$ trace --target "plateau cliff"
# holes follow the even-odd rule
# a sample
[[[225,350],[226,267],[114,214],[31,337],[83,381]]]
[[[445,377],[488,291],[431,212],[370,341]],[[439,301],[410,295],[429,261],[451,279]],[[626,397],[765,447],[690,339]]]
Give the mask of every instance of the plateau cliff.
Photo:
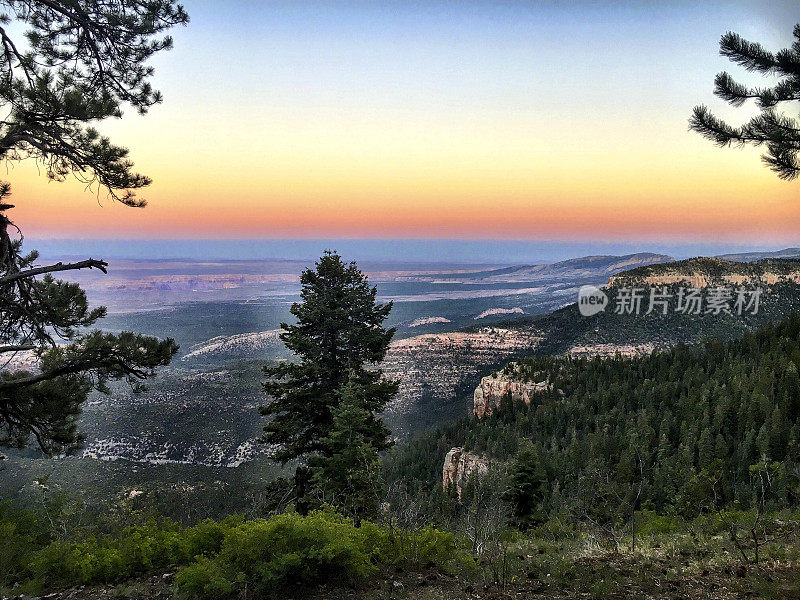
[[[488,458],[467,451],[460,447],[454,447],[447,454],[444,460],[442,476],[442,484],[445,489],[454,486],[459,498],[461,497],[462,487],[465,481],[474,473],[481,475],[488,472],[489,464]]]
[[[504,399],[514,402],[522,401],[529,405],[535,393],[549,389],[548,381],[536,382],[524,381],[516,379],[513,374],[505,375],[507,369],[500,373],[496,373],[481,379],[480,384],[474,391],[473,400],[473,412],[479,419],[498,411]]]

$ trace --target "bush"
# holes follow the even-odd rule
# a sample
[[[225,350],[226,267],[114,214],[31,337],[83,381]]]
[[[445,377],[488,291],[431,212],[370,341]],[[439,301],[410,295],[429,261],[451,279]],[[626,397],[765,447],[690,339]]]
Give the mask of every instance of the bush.
[[[427,527],[415,532],[397,530],[365,521],[357,528],[351,521],[332,511],[315,511],[305,518],[293,512],[269,518],[242,522],[227,529],[219,554],[212,560],[202,557],[193,564],[181,570],[176,578],[176,586],[180,596],[198,598],[219,598],[245,587],[257,594],[268,594],[270,590],[315,583],[324,580],[347,578],[351,582],[366,578],[376,573],[380,565],[436,564],[444,569],[455,561],[466,562],[467,554],[459,550],[454,535]]]
[[[12,508],[8,503],[0,503],[0,586],[10,585],[17,581],[25,575],[29,557],[52,541],[37,515],[30,511]]]
[[[175,584],[179,592],[179,597],[186,598],[223,598],[232,594],[235,588],[234,583],[225,577],[217,562],[204,556],[199,556],[196,562],[184,568],[176,575]]]
[[[187,529],[185,534],[186,550],[189,557],[199,556],[203,555],[208,556],[214,556],[220,552],[227,529],[243,521],[240,517],[230,517],[221,522],[216,522],[209,519],[203,521],[194,526]]]
[[[733,526],[739,527],[752,525],[756,520],[757,516],[755,510],[749,510],[745,511],[731,508],[712,513],[702,514],[695,518],[693,524],[699,531],[707,535],[717,535],[727,532]]]
[[[365,536],[348,520],[332,512],[313,512],[307,517],[302,517],[295,513],[287,513],[268,519],[245,522],[229,530],[226,534],[219,556],[220,562],[235,573],[235,579],[247,581],[256,589],[275,584],[297,584],[317,581],[324,575],[345,575],[354,579],[366,577],[374,572],[375,568],[371,561],[373,550],[366,542]]]
[[[557,516],[529,530],[529,537],[535,538],[539,538],[555,542],[575,539],[579,536],[579,532],[574,522],[561,517]]]
[[[33,555],[28,564],[28,569],[35,580],[44,585],[65,584],[84,584],[98,582],[117,582],[137,574],[155,569],[188,564],[194,557],[204,555],[213,556],[219,552],[226,530],[236,520],[219,523],[204,521],[193,527],[185,529],[171,522],[149,522],[144,525],[126,528],[115,536],[90,537],[80,541],[56,541]]]
[[[0,512],[0,548],[3,552],[0,561],[10,583],[27,578],[34,587],[118,582],[151,570],[181,567],[175,581],[178,595],[188,598],[225,598],[246,587],[256,593],[265,593],[274,588],[309,584],[326,579],[360,580],[375,574],[381,565],[435,564],[443,568],[456,564],[461,568],[471,560],[454,535],[428,527],[415,531],[404,531],[363,521],[359,528],[350,520],[331,510],[322,510],[303,517],[293,512],[269,518],[246,521],[239,517],[231,517],[219,522],[207,520],[188,528],[169,522],[152,521],[125,529],[116,534],[53,542],[31,536],[38,526],[27,524],[24,519],[4,520]]]
[[[650,535],[660,535],[677,533],[685,530],[685,526],[681,519],[677,517],[665,515],[659,515],[652,511],[641,511],[638,515],[636,528],[639,535],[645,536]]]

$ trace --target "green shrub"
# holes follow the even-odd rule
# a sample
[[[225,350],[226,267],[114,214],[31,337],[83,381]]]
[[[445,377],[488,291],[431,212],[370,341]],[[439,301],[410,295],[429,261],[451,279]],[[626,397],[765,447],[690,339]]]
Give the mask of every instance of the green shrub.
[[[36,514],[31,511],[13,508],[7,503],[0,503],[0,586],[10,585],[24,577],[27,571],[27,564],[30,556],[48,544],[51,540],[48,531]]]
[[[417,532],[418,538],[416,549],[416,556],[408,558],[416,559],[420,563],[433,563],[439,565],[445,565],[456,553],[455,537],[452,533],[438,530],[431,527],[426,527]]]
[[[46,545],[19,532],[0,518],[1,548],[13,547],[2,556],[3,563],[16,564],[16,582],[27,575],[37,587],[119,582],[138,574],[158,569],[181,567],[175,581],[179,595],[194,598],[224,598],[245,587],[256,593],[283,586],[306,585],[325,579],[345,578],[351,581],[363,579],[376,573],[380,565],[435,564],[444,568],[456,561],[460,568],[471,560],[453,534],[427,527],[416,531],[402,531],[364,521],[359,528],[350,520],[331,510],[322,510],[303,517],[293,512],[269,518],[246,521],[236,516],[218,522],[207,520],[187,529],[171,522],[150,522],[125,529],[114,535],[92,536],[79,540],[55,541]]]
[[[454,534],[427,528],[412,532],[391,530],[387,527],[364,521],[357,527],[348,519],[330,510],[321,510],[304,517],[293,512],[266,519],[239,522],[226,529],[219,553],[214,559],[200,557],[191,565],[181,570],[176,578],[176,587],[180,596],[198,598],[218,598],[244,587],[257,594],[266,594],[269,590],[316,583],[322,580],[346,578],[351,581],[364,579],[376,573],[380,565],[435,564],[443,568],[458,560],[460,566],[466,564],[466,553],[459,549]]]
[[[29,568],[35,579],[46,586],[58,583],[75,584],[121,581],[138,573],[172,566],[188,564],[195,556],[218,554],[227,524],[205,521],[193,527],[185,529],[171,522],[149,522],[144,525],[126,528],[115,536],[90,537],[80,541],[58,541],[35,553],[29,562]]]
[[[194,526],[187,529],[185,535],[185,549],[189,558],[202,555],[209,556],[215,556],[221,550],[223,541],[227,530],[236,524],[240,523],[242,519],[238,517],[230,517],[221,522],[216,522],[209,519],[203,521]]]
[[[232,594],[235,589],[235,584],[225,577],[217,561],[213,560],[201,555],[197,557],[194,563],[184,568],[176,575],[175,586],[179,591],[178,596],[182,598],[205,598],[214,599],[223,598]]]
[[[572,540],[579,536],[579,532],[574,522],[569,521],[562,517],[555,517],[535,527],[531,528],[528,532],[529,537],[534,538],[539,538],[554,541],[559,541]]]
[[[675,516],[659,515],[652,511],[641,511],[638,515],[636,528],[638,533],[643,536],[652,535],[674,534],[685,530],[685,526],[681,519]]]
[[[256,589],[273,584],[294,584],[314,582],[325,576],[345,575],[354,579],[367,577],[376,570],[371,560],[375,550],[366,543],[367,539],[350,521],[333,512],[313,512],[307,518],[291,512],[265,520],[258,520],[241,523],[227,532],[219,556],[221,562],[235,572],[236,579],[247,581]]]
[[[701,532],[708,535],[717,535],[728,531],[732,525],[738,527],[746,527],[752,525],[755,521],[757,517],[754,510],[747,511],[734,509],[726,509],[714,513],[702,514],[695,518],[693,525]]]

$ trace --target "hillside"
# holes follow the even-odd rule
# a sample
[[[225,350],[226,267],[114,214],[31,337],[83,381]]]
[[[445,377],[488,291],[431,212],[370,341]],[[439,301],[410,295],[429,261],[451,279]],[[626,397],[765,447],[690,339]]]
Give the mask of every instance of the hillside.
[[[707,287],[715,285],[770,285],[783,281],[800,281],[800,261],[791,259],[780,259],[768,258],[750,262],[738,262],[715,258],[699,257],[667,264],[647,265],[631,269],[609,279],[609,286],[616,286],[637,284],[654,285],[667,285],[682,283],[696,287]]]
[[[794,317],[726,344],[716,340],[638,358],[595,359],[543,356],[523,360],[503,372],[505,377],[550,384],[539,388],[529,403],[506,404],[494,416],[463,418],[390,451],[385,460],[385,505],[379,522],[362,521],[359,527],[328,509],[302,517],[285,506],[291,499],[282,481],[271,487],[247,478],[222,490],[175,490],[166,496],[133,488],[123,497],[93,505],[50,494],[48,478],[38,481],[40,498],[29,510],[0,504],[4,572],[0,576],[0,595],[82,600],[99,597],[216,599],[290,597],[313,599],[392,598],[413,600],[497,598],[662,597],[699,598],[796,597],[798,589],[800,398],[800,318]],[[484,460],[485,474],[464,478],[460,497],[441,487],[441,449],[459,444]],[[244,516],[199,521],[229,497],[236,497]],[[151,518],[168,503],[177,506],[183,524]]]
[[[402,437],[457,416],[471,407],[472,393],[482,378],[511,361],[533,355],[612,356],[618,352],[630,356],[649,354],[655,349],[665,349],[680,343],[693,343],[707,338],[734,339],[755,328],[781,319],[800,310],[800,261],[769,260],[750,263],[739,263],[710,258],[700,258],[670,263],[643,266],[611,276],[607,292],[611,301],[605,311],[590,317],[581,316],[572,297],[570,303],[544,315],[510,320],[490,327],[473,327],[464,332],[415,337],[394,343],[387,358],[388,373],[403,378],[401,399],[389,408],[388,421]],[[656,311],[646,315],[648,298],[643,298],[641,314],[617,314],[614,307],[620,287],[648,286],[651,280],[654,285],[669,285],[671,294],[677,294],[684,281],[691,281],[702,287],[713,286],[763,288],[757,312],[684,314],[671,310],[666,314]]]
[[[576,274],[583,274],[591,272],[608,276],[623,271],[642,266],[673,262],[674,258],[667,255],[651,253],[637,253],[623,256],[589,256],[557,262],[552,264],[523,267],[516,274],[535,274],[541,276],[564,276]]]
[[[715,258],[732,261],[749,262],[770,258],[775,259],[796,259],[800,258],[800,248],[793,247],[771,252],[757,252],[737,253],[718,255]]]
[[[218,479],[222,476],[188,468],[193,465],[219,470],[257,461],[269,448],[255,442],[263,424],[254,413],[263,399],[261,368],[270,352],[282,351],[273,328],[254,333],[219,337],[211,335],[217,327],[243,319],[254,328],[263,326],[258,315],[271,307],[247,303],[234,315],[219,309],[211,319],[200,316],[206,305],[194,305],[185,310],[141,314],[135,328],[147,331],[146,323],[154,334],[159,323],[181,319],[190,325],[184,358],[162,372],[145,395],[134,396],[122,388],[111,397],[94,399],[83,408],[82,429],[88,436],[82,459],[74,458],[63,460],[64,482],[73,476],[98,482],[115,479],[92,474],[93,469],[102,474],[112,471],[111,460],[146,467],[152,478],[169,482],[175,471],[185,468],[201,481]],[[757,315],[614,314],[612,301],[606,311],[589,318],[580,315],[574,302],[578,290],[553,298],[566,306],[540,317],[520,316],[505,323],[476,326],[468,330],[417,335],[392,341],[385,364],[387,375],[401,380],[401,392],[383,416],[399,442],[432,426],[440,425],[463,415],[472,409],[474,391],[485,376],[502,369],[505,364],[533,355],[568,354],[579,356],[626,354],[640,355],[681,342],[693,342],[707,337],[736,338],[748,330],[800,310],[800,285],[789,280],[766,286]],[[715,274],[750,273],[760,278],[765,272],[793,273],[799,262],[775,261],[771,263],[728,263],[714,259],[698,259],[645,267],[614,276],[616,281],[633,285],[638,273],[675,275],[679,267],[689,274],[706,276],[703,264],[713,267]],[[46,474],[46,465],[17,459],[11,451],[1,489],[11,496],[23,493],[24,482]]]
[[[679,343],[690,343],[708,337],[731,339],[753,328],[785,317],[800,309],[800,261],[771,259],[748,263],[733,262],[714,258],[696,258],[671,263],[642,266],[610,277],[606,291],[610,301],[605,311],[590,317],[581,316],[574,302],[545,315],[507,325],[535,332],[541,340],[534,350],[536,354],[612,355],[618,351],[630,354],[648,353],[655,348],[666,348]],[[675,311],[677,295],[681,287],[699,287],[708,295],[708,288],[718,286],[730,290],[732,309],[736,290],[743,285],[747,290],[762,289],[757,314],[745,310],[742,314],[724,313],[683,314]],[[640,314],[619,314],[615,312],[619,290],[626,288],[644,288]],[[666,315],[659,309],[647,314],[649,286],[667,287],[672,297],[670,307]]]
[[[707,338],[733,339],[756,327],[778,320],[800,310],[800,261],[771,260],[749,263],[739,263],[710,258],[701,258],[669,263],[646,265],[611,276],[608,292],[611,301],[605,311],[591,317],[581,316],[574,301],[577,295],[562,298],[570,302],[546,315],[518,318],[490,327],[472,327],[464,332],[412,338],[396,342],[387,358],[389,372],[404,377],[402,400],[390,407],[389,421],[403,434],[420,430],[420,425],[435,425],[461,413],[470,406],[473,391],[483,377],[510,361],[530,355],[555,355],[567,353],[574,356],[613,355],[619,352],[628,355],[642,355],[680,343],[691,343]],[[656,285],[669,285],[673,294],[678,294],[679,282],[692,281],[702,287],[722,285],[734,289],[743,285],[750,290],[757,286],[762,288],[757,313],[683,314],[671,310],[665,315],[658,311],[647,314],[647,298],[643,298],[641,315],[615,314],[615,302],[618,289],[625,286],[647,286],[648,277]],[[414,352],[403,352],[406,347]]]
[[[596,277],[604,278],[619,272],[640,266],[674,261],[673,257],[667,255],[651,253],[635,253],[627,255],[606,255],[586,256],[547,264],[523,265],[481,271],[430,275],[429,278],[443,280],[459,279],[467,281],[498,282],[533,281],[560,279],[580,279]]]
[[[519,361],[503,370],[502,377],[521,382],[546,382],[524,401],[506,402],[492,416],[463,418],[398,449],[387,463],[390,480],[414,479],[420,487],[441,486],[441,463],[451,447],[462,447],[491,461],[512,461],[528,444],[542,484],[536,489],[540,520],[562,513],[581,514],[582,503],[589,502],[594,520],[613,520],[620,517],[620,505],[630,501],[630,494],[639,486],[641,497],[635,502],[659,513],[678,514],[687,518],[734,503],[749,508],[765,500],[760,495],[753,465],[761,464],[770,470],[769,502],[775,506],[797,506],[800,500],[800,317],[794,316],[726,343],[716,340],[641,357],[587,358],[541,356]]]

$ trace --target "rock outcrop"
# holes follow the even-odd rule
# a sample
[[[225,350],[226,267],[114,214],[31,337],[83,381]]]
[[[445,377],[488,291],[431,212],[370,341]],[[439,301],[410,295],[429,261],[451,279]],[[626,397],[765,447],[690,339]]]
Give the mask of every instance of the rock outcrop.
[[[570,348],[567,353],[570,356],[576,358],[609,357],[613,357],[618,354],[624,357],[632,357],[645,356],[651,354],[658,346],[653,343],[648,342],[639,344],[605,344],[577,345]]]
[[[473,412],[479,418],[492,414],[499,410],[502,401],[510,394],[510,399],[515,402],[522,401],[529,405],[535,393],[550,389],[547,381],[537,383],[515,380],[499,374],[481,378],[480,385],[474,390],[473,405]]]
[[[484,474],[488,472],[489,464],[489,459],[467,451],[460,447],[454,447],[447,454],[444,461],[442,482],[445,489],[454,485],[459,498],[461,497],[462,489],[462,485],[472,473]]]
[[[800,261],[787,259],[764,259],[751,262],[737,262],[713,258],[700,257],[671,263],[650,265],[637,268],[609,277],[609,287],[618,287],[642,285],[647,286],[657,286],[677,284],[698,288],[705,288],[715,286],[729,287],[742,285],[749,286],[774,285],[780,282],[789,282],[800,283]]]
[[[400,392],[387,407],[384,419],[394,434],[404,438],[417,427],[417,411],[428,410],[427,404],[458,399],[458,390],[465,385],[472,385],[492,366],[532,353],[541,338],[538,331],[518,330],[490,327],[485,327],[471,332],[453,332],[438,334],[426,334],[392,341],[383,365],[387,378],[400,379]]]

